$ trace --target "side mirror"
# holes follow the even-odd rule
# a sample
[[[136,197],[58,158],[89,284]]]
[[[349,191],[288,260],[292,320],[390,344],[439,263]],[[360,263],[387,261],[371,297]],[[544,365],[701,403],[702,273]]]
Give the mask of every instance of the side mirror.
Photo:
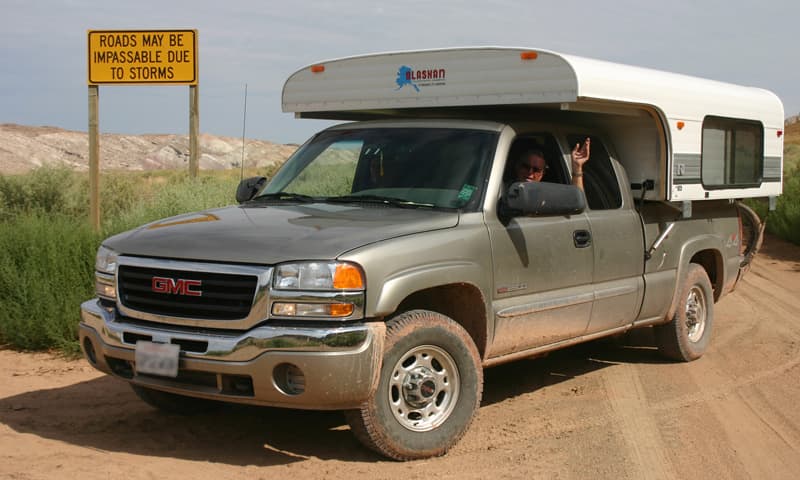
[[[266,177],[252,177],[242,180],[238,185],[236,193],[236,201],[240,204],[252,199],[263,187],[267,181]]]
[[[585,210],[585,197],[583,191],[576,186],[545,182],[518,182],[510,185],[506,198],[506,205],[512,215],[519,214],[526,216],[558,216],[578,214]]]

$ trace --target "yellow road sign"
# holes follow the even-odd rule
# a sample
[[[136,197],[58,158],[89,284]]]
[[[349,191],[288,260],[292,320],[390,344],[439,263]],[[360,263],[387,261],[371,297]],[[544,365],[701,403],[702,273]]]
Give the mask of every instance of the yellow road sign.
[[[109,84],[143,84],[198,85],[197,45],[197,30],[158,30],[150,31],[128,30],[124,31],[88,30],[88,85]]]

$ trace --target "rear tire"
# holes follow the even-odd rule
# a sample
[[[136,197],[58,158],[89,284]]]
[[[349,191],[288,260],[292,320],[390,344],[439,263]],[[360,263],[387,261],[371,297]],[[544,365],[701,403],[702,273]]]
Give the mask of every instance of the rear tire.
[[[655,327],[656,340],[661,353],[668,358],[686,362],[695,360],[701,357],[707,349],[711,337],[713,322],[713,292],[711,284],[705,271],[699,264],[690,263],[689,267],[678,298],[679,302],[672,319],[669,323]]]
[[[439,313],[422,310],[404,312],[388,322],[383,360],[377,389],[369,400],[358,409],[344,412],[355,437],[369,448],[385,456],[398,460],[409,460],[443,455],[458,442],[471,424],[481,400],[483,380],[479,354],[469,334],[453,320]]]
[[[130,383],[131,387],[138,397],[149,405],[165,412],[184,415],[189,415],[207,412],[219,408],[221,404],[215,401],[185,396],[157,390]]]

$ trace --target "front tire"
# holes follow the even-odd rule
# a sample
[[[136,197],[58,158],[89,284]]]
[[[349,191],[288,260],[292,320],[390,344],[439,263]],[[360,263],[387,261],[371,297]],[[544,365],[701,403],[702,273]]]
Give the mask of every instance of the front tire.
[[[358,409],[344,412],[354,434],[363,444],[381,454],[397,460],[409,460],[443,455],[463,436],[473,419],[481,399],[483,380],[479,354],[469,334],[453,320],[435,312],[416,310],[403,313],[388,322],[383,360],[377,389],[369,400]]]
[[[701,357],[707,349],[711,335],[713,323],[713,292],[711,284],[705,271],[699,264],[690,263],[689,267],[679,295],[679,304],[672,319],[669,323],[655,327],[656,339],[661,353],[668,358],[686,362],[695,360]]]

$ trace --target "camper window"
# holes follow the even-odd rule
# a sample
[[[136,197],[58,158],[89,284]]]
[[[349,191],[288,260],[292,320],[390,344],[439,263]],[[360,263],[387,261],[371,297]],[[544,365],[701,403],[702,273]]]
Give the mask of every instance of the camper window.
[[[760,185],[763,174],[763,125],[759,122],[708,116],[703,121],[701,164],[702,182],[706,189],[716,188],[754,186]]]

